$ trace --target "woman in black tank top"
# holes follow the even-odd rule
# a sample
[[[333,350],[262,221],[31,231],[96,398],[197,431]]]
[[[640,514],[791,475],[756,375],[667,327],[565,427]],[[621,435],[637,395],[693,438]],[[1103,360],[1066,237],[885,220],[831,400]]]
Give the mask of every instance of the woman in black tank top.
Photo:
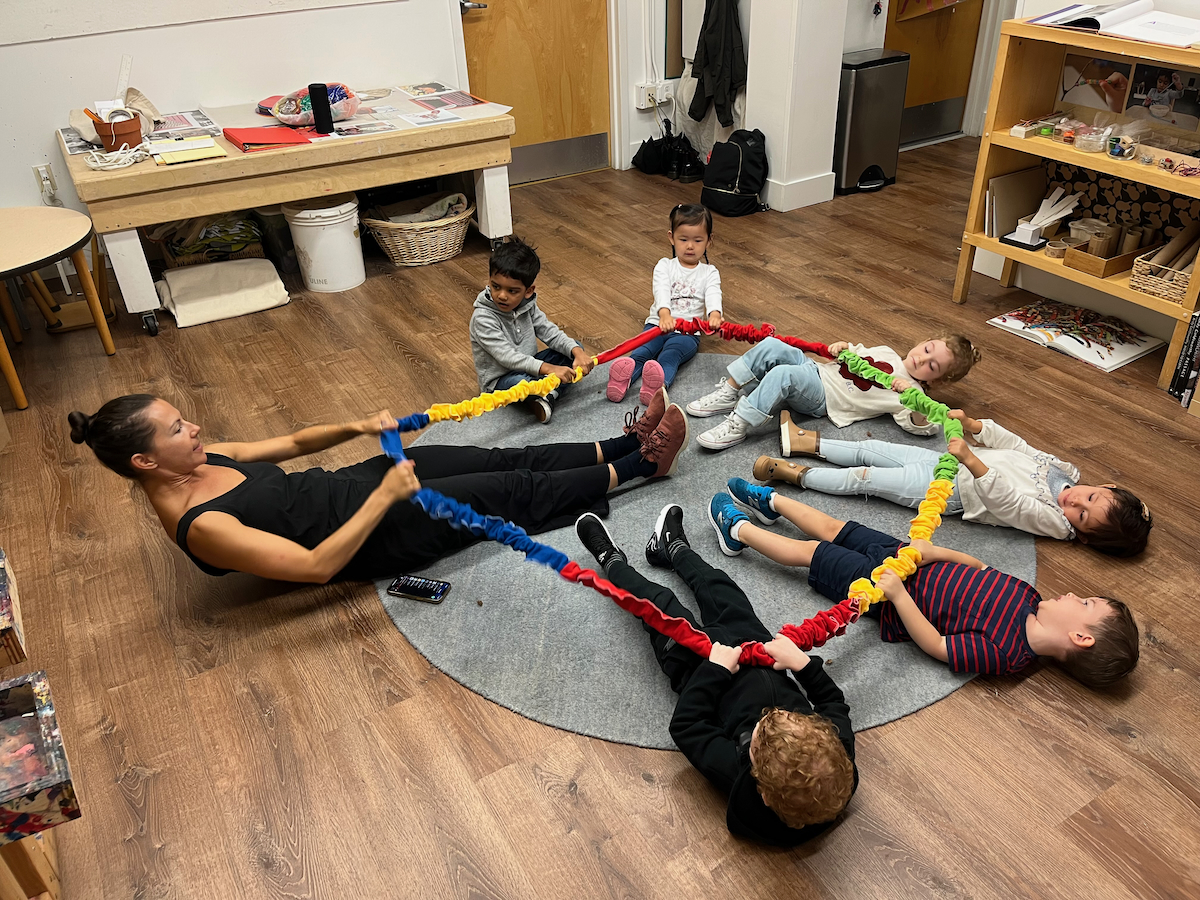
[[[683,411],[669,403],[664,389],[640,418],[631,415],[623,436],[594,443],[561,443],[515,449],[435,446],[411,448],[408,462],[397,465],[383,455],[333,471],[317,468],[288,474],[274,464],[323,450],[361,435],[376,435],[397,425],[387,410],[357,422],[305,428],[293,434],[255,442],[228,442],[205,447],[199,439],[200,430],[168,402],[150,395],[129,395],[109,401],[93,416],[73,411],[69,416],[72,441],[88,444],[107,467],[140,483],[168,534],[198,567],[212,576],[238,571],[280,580],[322,583],[341,580],[384,578],[421,566],[478,540],[475,536],[429,516],[408,499],[423,485],[472,506],[479,513],[504,517],[534,534],[566,525],[585,510],[608,514],[607,491],[633,478],[671,475],[688,436]]]

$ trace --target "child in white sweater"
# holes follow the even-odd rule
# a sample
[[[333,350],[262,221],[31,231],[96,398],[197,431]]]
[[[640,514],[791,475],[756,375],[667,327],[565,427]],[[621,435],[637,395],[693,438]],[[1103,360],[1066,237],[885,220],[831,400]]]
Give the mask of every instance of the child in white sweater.
[[[745,441],[750,429],[762,424],[781,408],[781,439],[785,457],[810,449],[814,432],[801,429],[791,422],[790,411],[809,416],[827,416],[837,427],[888,414],[905,430],[918,435],[934,435],[939,429],[901,403],[898,394],[909,387],[954,382],[965,376],[980,357],[978,350],[962,335],[948,335],[920,342],[903,357],[887,345],[870,347],[841,341],[828,346],[834,356],[847,349],[886,373],[896,374],[891,391],[868,379],[852,374],[846,365],[833,360],[814,361],[799,349],[772,337],[759,343],[726,367],[730,378],[719,381],[716,390],[686,405],[688,415],[699,417],[727,414],[725,420],[696,439],[701,446],[718,451]]]
[[[711,243],[712,214],[700,204],[679,204],[671,210],[669,238],[672,246],[672,258],[662,258],[655,267],[652,280],[653,300],[644,330],[660,330],[657,337],[611,364],[606,395],[611,402],[621,402],[632,384],[641,378],[640,402],[647,406],[660,387],[670,387],[680,367],[697,354],[700,343],[699,336],[676,333],[675,319],[707,318],[710,327],[719,328],[723,321],[721,284],[718,270],[707,262],[707,250]]]
[[[1128,491],[1111,484],[1098,486],[1081,484],[1077,467],[1035,448],[991,420],[970,418],[960,409],[951,412],[978,446],[974,449],[962,438],[951,439],[948,449],[961,463],[954,493],[948,503],[946,515],[962,514],[964,520],[1014,528],[1059,540],[1075,539],[1111,556],[1132,556],[1144,550],[1153,521],[1145,504]],[[939,452],[931,449],[879,441],[822,440],[818,435],[814,451],[802,454],[822,458],[843,468],[812,468],[762,456],[755,464],[754,473],[760,480],[782,480],[829,494],[877,496],[915,509],[925,495]]]

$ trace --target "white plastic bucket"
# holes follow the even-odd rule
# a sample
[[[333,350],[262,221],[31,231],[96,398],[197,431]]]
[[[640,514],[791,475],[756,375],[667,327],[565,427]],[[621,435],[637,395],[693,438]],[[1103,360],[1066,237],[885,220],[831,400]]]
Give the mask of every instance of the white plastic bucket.
[[[355,287],[365,282],[365,270],[359,234],[357,199],[353,193],[347,193],[284,204],[281,208],[290,230],[303,277],[308,289],[315,292],[341,292]]]

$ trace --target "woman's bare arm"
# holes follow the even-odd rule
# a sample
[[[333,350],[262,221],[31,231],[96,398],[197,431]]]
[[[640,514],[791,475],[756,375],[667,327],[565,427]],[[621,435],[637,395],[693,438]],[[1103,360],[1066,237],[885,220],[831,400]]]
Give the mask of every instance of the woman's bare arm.
[[[188,548],[193,555],[210,565],[277,580],[310,583],[326,583],[347,564],[393,505],[412,496],[421,487],[414,473],[414,464],[410,461],[391,468],[357,512],[342,526],[311,550],[285,538],[244,525],[231,515],[214,511],[201,514],[190,525],[187,535]]]
[[[382,431],[396,428],[396,421],[386,409],[376,414],[357,421],[340,424],[311,426],[291,434],[254,442],[229,442],[210,445],[206,449],[210,452],[225,456],[239,462],[280,462],[326,449],[361,435],[378,435]]]

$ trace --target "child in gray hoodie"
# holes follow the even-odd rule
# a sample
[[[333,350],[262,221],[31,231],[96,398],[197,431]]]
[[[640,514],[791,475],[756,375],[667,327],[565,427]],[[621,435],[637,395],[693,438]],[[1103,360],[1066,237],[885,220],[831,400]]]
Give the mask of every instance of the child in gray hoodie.
[[[515,236],[494,251],[489,261],[489,283],[476,298],[470,325],[471,346],[481,393],[511,388],[523,380],[532,381],[549,374],[556,374],[565,384],[547,397],[530,397],[526,402],[541,423],[550,421],[553,402],[564,387],[575,379],[574,366],[581,366],[585,375],[593,368],[593,359],[578,342],[568,336],[538,308],[534,283],[542,265],[534,249]],[[545,345],[545,350],[537,351],[538,339]]]

